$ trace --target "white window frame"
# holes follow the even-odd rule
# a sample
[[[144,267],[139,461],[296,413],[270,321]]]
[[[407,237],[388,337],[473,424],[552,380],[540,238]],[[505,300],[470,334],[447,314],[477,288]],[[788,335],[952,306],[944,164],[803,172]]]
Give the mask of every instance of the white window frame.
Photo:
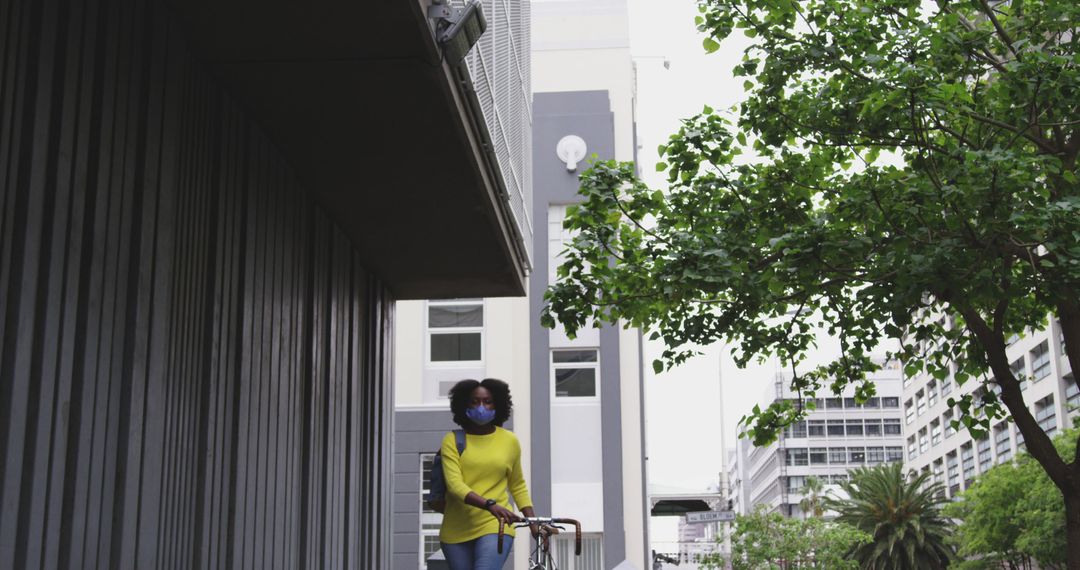
[[[429,536],[438,537],[443,515],[439,513],[427,510],[424,499],[428,491],[424,484],[424,478],[425,462],[437,455],[433,452],[419,453],[419,480],[420,491],[418,505],[418,526],[419,554],[419,568],[423,569],[427,568],[425,556],[425,538]],[[430,524],[425,528],[425,520]]]
[[[594,404],[600,402],[601,382],[600,351],[599,347],[562,347],[549,350],[549,373],[551,402],[561,404]],[[595,372],[595,394],[591,396],[558,396],[556,390],[556,371],[568,369],[582,369],[591,367]],[[567,362],[555,363],[554,358],[556,352],[573,352],[576,351],[594,351],[596,355],[596,362]]]
[[[486,356],[486,338],[484,325],[468,327],[442,327],[434,328],[430,326],[430,307],[445,307],[469,305],[481,307],[483,315],[483,323],[487,324],[487,307],[484,299],[454,299],[452,300],[429,300],[425,303],[424,314],[424,328],[425,340],[424,353],[425,365],[430,368],[475,368],[484,364]],[[431,340],[433,335],[460,334],[480,333],[480,360],[444,361],[437,361],[432,359],[432,344]]]

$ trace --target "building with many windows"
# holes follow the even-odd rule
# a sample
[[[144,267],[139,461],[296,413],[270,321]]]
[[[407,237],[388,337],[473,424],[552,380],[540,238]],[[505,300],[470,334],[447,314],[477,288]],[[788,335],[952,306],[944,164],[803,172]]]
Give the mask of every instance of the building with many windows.
[[[452,428],[446,391],[462,378],[498,377],[510,383],[515,406],[510,426],[522,443],[524,469],[537,514],[577,518],[583,523],[584,551],[581,557],[572,556],[572,536],[556,537],[554,547],[559,568],[566,570],[607,570],[613,568],[647,568],[647,516],[640,338],[637,331],[608,326],[583,330],[573,339],[538,325],[544,289],[554,280],[561,253],[571,236],[561,226],[567,207],[577,201],[578,178],[589,156],[634,160],[633,82],[626,0],[532,0],[529,4],[531,55],[531,91],[511,90],[511,97],[522,96],[532,124],[521,127],[532,153],[516,172],[529,182],[526,194],[531,197],[524,215],[534,238],[529,245],[534,263],[525,298],[446,298],[398,303],[395,345],[395,424],[394,570],[424,568],[439,546],[437,537],[442,515],[424,510],[422,498],[430,475],[430,461],[446,431]],[[523,569],[528,546],[524,540],[515,548],[514,566]]]
[[[1023,437],[1009,419],[1001,419],[992,426],[986,437],[975,440],[965,429],[955,430],[951,424],[958,416],[959,410],[947,402],[964,394],[974,394],[977,398],[988,386],[972,378],[959,387],[951,376],[941,379],[922,374],[904,378],[903,391],[905,462],[911,469],[930,472],[934,480],[944,483],[949,497],[954,497],[970,486],[977,476],[995,465],[1009,460],[1024,448]],[[1065,354],[1061,333],[1057,321],[1051,321],[1047,327],[1009,338],[1007,351],[1013,372],[1021,381],[1024,398],[1040,426],[1051,436],[1068,426],[1080,406],[1080,398],[1075,375]]]
[[[799,506],[803,496],[802,490],[808,477],[817,477],[827,484],[835,484],[847,478],[847,473],[851,468],[903,460],[900,369],[890,362],[875,375],[876,395],[860,405],[856,402],[852,386],[842,395],[814,399],[814,409],[807,411],[806,418],[783,431],[775,443],[762,447],[755,447],[749,439],[739,438],[729,473],[733,506],[738,513],[749,513],[762,504],[787,516],[804,516]],[[761,402],[763,406],[780,399],[798,400],[798,395],[791,392],[785,377],[780,375]]]

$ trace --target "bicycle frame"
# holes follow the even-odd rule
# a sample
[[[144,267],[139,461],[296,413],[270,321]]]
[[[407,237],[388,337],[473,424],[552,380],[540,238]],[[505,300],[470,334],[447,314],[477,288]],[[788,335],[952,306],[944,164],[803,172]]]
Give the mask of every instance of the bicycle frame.
[[[529,570],[557,570],[551,557],[549,539],[550,535],[555,534],[561,529],[560,524],[575,525],[575,555],[580,557],[582,549],[582,534],[580,522],[574,519],[541,517],[524,517],[514,524],[514,528],[528,528],[535,524],[541,529],[534,538],[535,542],[535,548],[531,554]],[[503,549],[504,523],[500,520],[497,544],[498,551],[501,555]]]

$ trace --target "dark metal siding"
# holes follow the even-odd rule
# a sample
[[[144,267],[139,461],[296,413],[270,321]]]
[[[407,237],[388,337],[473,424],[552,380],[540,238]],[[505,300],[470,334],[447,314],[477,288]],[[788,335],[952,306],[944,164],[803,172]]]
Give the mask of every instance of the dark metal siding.
[[[0,504],[0,568],[382,568],[389,563],[391,301],[376,278],[361,267],[349,242],[306,195],[271,143],[189,55],[180,30],[155,2],[62,2],[54,0],[0,0]]]

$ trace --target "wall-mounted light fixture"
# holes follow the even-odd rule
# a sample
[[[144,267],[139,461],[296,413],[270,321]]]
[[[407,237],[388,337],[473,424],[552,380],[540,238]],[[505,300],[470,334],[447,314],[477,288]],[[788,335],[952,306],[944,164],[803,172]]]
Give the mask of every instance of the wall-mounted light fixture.
[[[558,141],[556,148],[556,153],[560,160],[565,163],[568,171],[575,171],[579,162],[585,158],[587,151],[587,146],[585,141],[580,137],[576,135],[567,135]]]
[[[428,9],[428,17],[436,20],[436,38],[443,51],[444,60],[454,65],[460,63],[486,30],[487,24],[482,8],[478,0],[469,0],[464,6],[459,8],[451,6],[444,0],[436,0]]]

